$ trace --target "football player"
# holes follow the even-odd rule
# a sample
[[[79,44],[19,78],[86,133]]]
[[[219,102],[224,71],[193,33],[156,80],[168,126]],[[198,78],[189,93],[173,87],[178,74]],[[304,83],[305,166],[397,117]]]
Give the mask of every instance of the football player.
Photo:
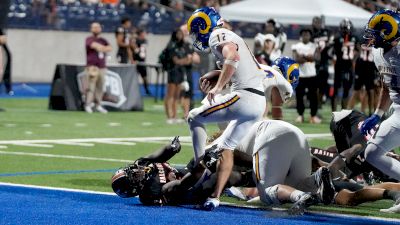
[[[264,73],[251,51],[243,39],[233,32],[222,27],[223,20],[215,9],[210,7],[204,7],[195,11],[190,17],[187,22],[188,31],[194,40],[194,45],[198,50],[209,51],[215,56],[217,63],[221,68],[221,73],[215,86],[205,94],[208,102],[203,101],[201,106],[190,111],[188,121],[192,137],[195,160],[197,164],[204,155],[207,135],[204,124],[211,123],[230,121],[221,138],[218,147],[221,151],[221,158],[217,168],[217,174],[218,178],[215,190],[203,205],[211,211],[219,205],[219,198],[231,173],[233,165],[233,151],[251,125],[262,118],[265,107],[264,95],[262,85],[262,81]],[[231,93],[224,95],[219,94],[228,82],[231,82]]]
[[[263,84],[265,96],[267,102],[271,102],[272,106],[272,118],[281,120],[283,118],[282,105],[290,99],[294,91],[298,84],[299,70],[299,65],[292,59],[288,57],[278,57],[273,63],[271,67],[266,65],[260,65],[265,73],[265,77],[263,81]]]
[[[334,67],[335,71],[334,82],[334,91],[331,102],[332,106],[332,111],[336,111],[336,96],[340,88],[343,87],[343,93],[341,105],[343,110],[347,108],[349,92],[352,86],[353,82],[353,64],[355,59],[354,55],[357,44],[357,40],[356,36],[352,34],[353,26],[349,19],[345,19],[341,21],[339,28],[340,28],[340,34],[335,37],[333,46],[334,54],[335,58],[336,58]]]
[[[379,128],[374,135],[369,141],[364,153],[366,161],[374,166],[386,175],[399,181],[400,179],[400,162],[394,158],[386,156],[386,153],[393,148],[400,146],[400,78],[400,48],[399,44],[400,36],[400,31],[399,27],[400,19],[400,14],[392,10],[380,10],[373,15],[368,22],[365,31],[364,39],[368,41],[368,46],[374,47],[373,51],[374,61],[377,68],[380,74],[383,78],[383,84],[379,98],[379,102],[376,110],[374,114],[363,122],[360,129],[363,134],[369,134],[380,121],[383,114],[389,107],[391,103],[394,110],[393,114],[389,118],[382,122]]]

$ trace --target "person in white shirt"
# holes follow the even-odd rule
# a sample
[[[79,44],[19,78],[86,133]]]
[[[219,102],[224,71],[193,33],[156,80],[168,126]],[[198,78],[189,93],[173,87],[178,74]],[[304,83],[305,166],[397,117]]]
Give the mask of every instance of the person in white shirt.
[[[315,59],[316,45],[311,41],[312,33],[311,29],[302,29],[300,32],[301,37],[301,41],[296,44],[292,46],[293,56],[295,60],[299,63],[300,67],[300,73],[299,84],[296,90],[296,99],[297,103],[296,107],[299,116],[297,117],[296,122],[304,123],[304,113],[305,109],[304,102],[303,98],[306,93],[306,89],[308,90],[307,95],[310,102],[310,123],[321,123],[321,119],[317,117],[318,106],[318,102],[317,93],[318,82],[316,74]]]

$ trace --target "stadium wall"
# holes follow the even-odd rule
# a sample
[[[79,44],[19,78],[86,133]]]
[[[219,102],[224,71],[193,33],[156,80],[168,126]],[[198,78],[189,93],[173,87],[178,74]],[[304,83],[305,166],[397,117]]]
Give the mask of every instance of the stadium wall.
[[[90,32],[73,32],[57,31],[9,29],[7,32],[9,45],[13,58],[13,69],[12,74],[13,78],[13,82],[33,83],[51,83],[56,65],[57,63],[72,64],[84,64],[86,59],[84,41]],[[148,40],[149,44],[147,58],[147,63],[156,63],[158,60],[158,56],[161,51],[166,45],[170,39],[170,35],[158,35],[148,34]],[[104,33],[103,36],[110,42],[113,47],[112,53],[110,54],[111,58],[108,62],[109,65],[116,64],[116,53],[117,49],[114,33]],[[150,74],[150,83],[155,83],[155,74]],[[253,39],[247,39],[248,46],[253,46]],[[290,55],[290,44],[288,44],[286,50]]]

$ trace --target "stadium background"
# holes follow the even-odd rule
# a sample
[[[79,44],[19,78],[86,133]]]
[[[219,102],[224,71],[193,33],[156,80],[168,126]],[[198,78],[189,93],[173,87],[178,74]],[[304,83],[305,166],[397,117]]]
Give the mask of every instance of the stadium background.
[[[185,164],[193,153],[190,147],[189,132],[186,124],[178,124],[166,126],[162,103],[145,98],[145,112],[123,113],[117,112],[106,115],[88,115],[82,112],[56,112],[47,110],[49,86],[57,63],[83,64],[85,59],[83,40],[88,34],[87,29],[89,22],[96,18],[105,23],[106,32],[105,36],[115,48],[113,29],[117,26],[120,17],[110,16],[116,13],[131,15],[137,26],[147,17],[149,36],[148,62],[156,63],[160,49],[164,47],[169,39],[171,30],[184,22],[192,7],[185,1],[183,12],[176,16],[176,9],[163,6],[156,1],[148,1],[147,11],[135,10],[128,12],[128,8],[121,9],[121,4],[116,9],[104,4],[100,10],[97,5],[86,8],[78,1],[58,6],[62,23],[51,25],[46,24],[43,15],[36,18],[30,7],[32,2],[28,0],[10,0],[7,27],[8,42],[14,56],[13,67],[13,75],[15,96],[0,94],[0,107],[6,109],[0,115],[0,182],[111,192],[109,180],[113,171],[128,162],[152,151],[167,143],[171,137],[178,135],[183,136],[184,144],[183,150],[171,162],[175,164]],[[332,145],[334,140],[329,135],[328,125],[330,118],[330,110],[325,107],[321,112],[323,123],[316,125],[306,123],[298,126],[307,134],[314,134],[310,139],[311,145],[325,147]],[[379,202],[346,208],[340,207],[312,207],[312,211],[324,211],[383,217],[389,215],[380,213],[378,209],[388,207],[392,204],[388,201]],[[253,36],[260,28],[260,24],[249,24],[243,33],[249,45],[253,44]],[[297,25],[284,26],[290,39],[288,46],[298,38],[298,32],[301,27]],[[284,120],[294,121],[296,114],[293,108],[285,108]],[[135,200],[131,202],[122,201],[114,207],[134,204]],[[4,215],[15,210],[3,207],[0,212]],[[241,205],[245,204],[229,198],[223,200]],[[3,187],[1,195],[5,197],[5,193],[12,192]],[[202,64],[199,68],[205,71],[209,69]],[[284,54],[291,55],[289,46]],[[215,131],[216,127],[211,125],[210,132]],[[4,222],[18,223],[18,219]],[[94,10],[94,19],[88,16]],[[390,215],[391,218],[400,218],[398,215]],[[378,4],[370,3],[376,7],[382,7]],[[309,220],[318,221],[320,217]],[[232,23],[239,27],[244,25]]]

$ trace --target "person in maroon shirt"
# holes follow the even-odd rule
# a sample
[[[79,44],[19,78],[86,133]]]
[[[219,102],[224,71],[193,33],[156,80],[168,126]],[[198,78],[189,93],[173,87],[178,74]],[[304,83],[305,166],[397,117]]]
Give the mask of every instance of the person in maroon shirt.
[[[92,35],[86,38],[86,53],[87,57],[86,70],[88,78],[88,87],[86,95],[85,107],[84,108],[86,112],[91,113],[93,112],[93,103],[95,103],[95,108],[97,112],[104,113],[108,111],[101,106],[101,102],[103,95],[103,88],[106,70],[106,54],[112,50],[111,45],[104,38],[100,37],[102,30],[100,23],[94,21],[91,25],[91,31]]]

